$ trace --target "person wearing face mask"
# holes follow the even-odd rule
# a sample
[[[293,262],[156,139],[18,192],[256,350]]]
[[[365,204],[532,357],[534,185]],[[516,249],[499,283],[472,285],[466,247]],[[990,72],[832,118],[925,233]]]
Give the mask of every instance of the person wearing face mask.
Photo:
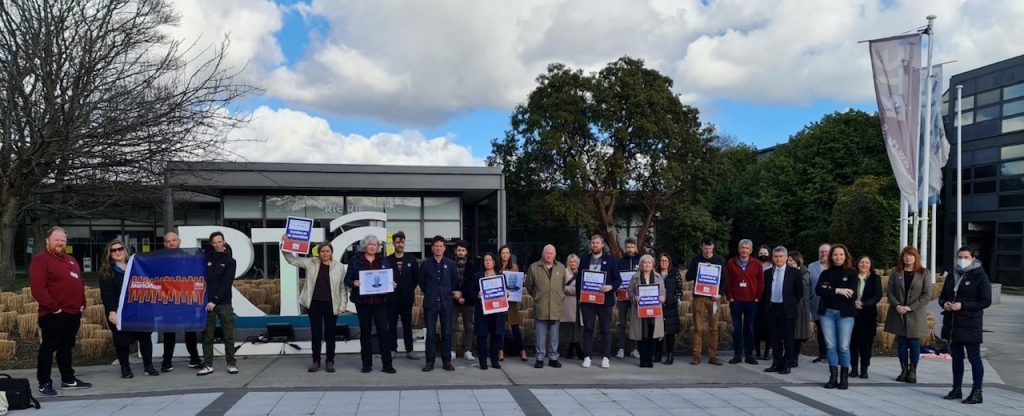
[[[757,313],[755,319],[754,343],[755,353],[762,360],[768,360],[769,358],[771,347],[769,336],[767,319],[768,315],[768,305],[763,302],[759,302]],[[757,258],[763,267],[762,274],[772,268],[769,245],[763,244],[759,247]]]
[[[850,253],[844,244],[833,244],[829,256],[831,263],[829,269],[822,273],[815,289],[821,300],[819,307],[819,313],[826,344],[826,353],[829,364],[830,377],[824,388],[847,390],[850,364],[850,338],[853,330],[855,313],[856,279]]]
[[[808,294],[808,313],[816,328],[816,338],[818,349],[818,355],[811,363],[820,363],[826,361],[826,348],[818,310],[820,299],[813,289]],[[828,257],[831,247],[828,243],[823,243],[818,248],[818,260],[812,263],[807,266],[808,271],[809,285],[812,289],[816,287],[820,276],[822,272],[828,269],[829,262]]]
[[[461,295],[454,299],[454,306],[453,323],[459,322],[458,317],[461,316],[463,331],[462,345],[465,360],[472,362],[476,359],[472,354],[473,334],[474,305],[477,300],[474,292],[470,290],[471,279],[477,274],[475,264],[468,258],[468,241],[460,240],[455,243],[455,260],[459,278],[458,289]],[[451,359],[454,359],[455,352],[453,348]]]
[[[282,251],[283,258],[291,265],[305,270],[306,282],[299,293],[299,300],[302,306],[306,308],[311,330],[312,362],[308,372],[318,372],[321,367],[321,342],[326,343],[326,372],[335,372],[335,331],[338,315],[347,312],[348,298],[348,289],[343,283],[344,266],[333,258],[333,246],[328,242],[323,242],[318,247],[316,257],[300,257],[293,253]],[[286,237],[282,236],[282,244]]]
[[[919,254],[916,248],[909,246],[902,249],[899,258],[899,265],[890,272],[887,295],[890,304],[884,330],[895,335],[897,343],[897,353],[902,370],[896,380],[909,383],[916,383],[917,379],[916,371],[920,355],[920,339],[928,335],[927,314],[926,307],[932,292],[931,272],[922,265]]]
[[[991,283],[976,257],[974,250],[966,246],[958,249],[956,263],[952,277],[945,280],[938,302],[943,308],[943,317],[942,338],[948,341],[952,362],[953,388],[944,398],[948,400],[962,399],[961,385],[963,380],[965,354],[971,364],[973,383],[970,395],[961,402],[967,404],[979,404],[983,402],[982,391],[984,368],[980,353],[983,334],[983,311],[991,305]]]
[[[715,365],[723,365],[717,356],[717,350],[719,341],[717,311],[714,305],[720,300],[721,294],[726,293],[728,285],[728,275],[723,258],[714,253],[715,243],[713,238],[705,235],[700,242],[701,252],[695,255],[689,262],[685,276],[687,281],[696,281],[699,264],[706,263],[721,266],[721,272],[719,286],[719,295],[713,296],[705,296],[694,293],[693,300],[693,319],[695,326],[693,342],[693,357],[690,365],[699,365],[701,361],[702,350],[705,339],[703,334],[706,329],[710,333],[707,342],[707,349],[708,363]]]
[[[120,302],[125,272],[129,255],[126,247],[120,240],[113,240],[106,245],[104,257],[99,270],[101,298],[107,317],[107,325],[112,333],[117,359],[120,365],[122,378],[134,378],[129,362],[129,351],[132,344],[138,342],[139,352],[143,359],[145,375],[157,376],[161,373],[154,368],[152,359],[153,349],[151,333],[138,331],[122,331],[117,328],[118,317],[117,312]]]

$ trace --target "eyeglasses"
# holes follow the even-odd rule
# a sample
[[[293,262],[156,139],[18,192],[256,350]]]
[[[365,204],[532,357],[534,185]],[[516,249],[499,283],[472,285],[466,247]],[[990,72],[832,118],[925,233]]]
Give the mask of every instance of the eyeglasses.
[[[118,247],[114,248],[111,248],[111,252],[118,252],[125,251],[125,247]]]

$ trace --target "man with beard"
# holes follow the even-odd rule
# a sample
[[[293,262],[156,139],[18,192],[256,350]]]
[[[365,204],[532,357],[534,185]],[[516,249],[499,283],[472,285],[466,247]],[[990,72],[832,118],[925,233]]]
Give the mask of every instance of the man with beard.
[[[417,284],[418,263],[414,255],[405,253],[406,237],[404,231],[397,231],[392,237],[395,252],[388,257],[388,262],[393,268],[394,279],[397,286],[394,293],[388,298],[389,314],[389,328],[392,351],[397,355],[398,341],[397,325],[400,317],[402,325],[402,333],[407,359],[417,359],[413,350],[412,321],[412,309],[415,298],[415,291]]]
[[[468,241],[460,240],[455,243],[455,261],[457,266],[458,282],[458,290],[462,294],[455,298],[454,306],[453,323],[458,322],[458,316],[462,317],[463,337],[462,347],[464,351],[464,358],[471,362],[477,359],[472,355],[474,308],[477,296],[469,289],[472,284],[471,280],[477,273],[475,265],[468,257]],[[451,356],[454,361],[454,347]]]

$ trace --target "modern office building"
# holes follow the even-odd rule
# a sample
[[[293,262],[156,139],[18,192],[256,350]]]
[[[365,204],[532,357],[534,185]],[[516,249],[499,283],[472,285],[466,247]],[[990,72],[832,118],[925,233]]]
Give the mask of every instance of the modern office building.
[[[956,151],[957,128],[955,124],[957,86],[962,86],[962,111],[963,205],[964,243],[977,249],[986,270],[995,282],[1010,286],[1024,286],[1024,171],[1024,55],[1016,57],[955,75],[950,79],[943,110],[945,116],[947,136],[953,148],[944,173],[945,183],[943,198],[945,216],[941,246],[949,255],[940,255],[939,259],[952,259],[956,230]]]

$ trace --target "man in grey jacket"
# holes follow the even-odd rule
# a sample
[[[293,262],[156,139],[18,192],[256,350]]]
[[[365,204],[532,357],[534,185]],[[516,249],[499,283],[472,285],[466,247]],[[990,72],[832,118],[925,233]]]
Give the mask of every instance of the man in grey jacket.
[[[819,307],[820,298],[813,289],[817,286],[818,279],[823,271],[827,269],[829,264],[828,257],[831,246],[827,243],[822,243],[818,249],[819,260],[808,265],[809,277],[809,285],[812,289],[809,293],[808,312],[815,325],[818,348],[818,355],[813,361],[813,363],[819,363],[825,361],[825,354],[826,348],[823,334],[821,330],[820,318],[817,311]]]

